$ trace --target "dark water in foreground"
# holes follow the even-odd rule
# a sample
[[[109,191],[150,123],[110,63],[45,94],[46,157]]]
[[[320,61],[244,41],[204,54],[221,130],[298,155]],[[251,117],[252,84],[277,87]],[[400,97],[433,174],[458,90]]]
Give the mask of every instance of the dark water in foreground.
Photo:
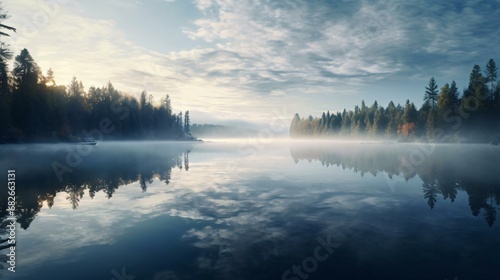
[[[253,279],[499,279],[500,222],[495,220],[500,203],[500,147],[481,145],[439,145],[344,143],[272,143],[253,146],[246,144],[145,142],[141,143],[100,143],[96,148],[69,146],[0,146],[1,200],[0,219],[7,219],[7,169],[16,169],[16,273],[9,272],[7,263],[0,271],[4,279],[104,279],[108,280]]]

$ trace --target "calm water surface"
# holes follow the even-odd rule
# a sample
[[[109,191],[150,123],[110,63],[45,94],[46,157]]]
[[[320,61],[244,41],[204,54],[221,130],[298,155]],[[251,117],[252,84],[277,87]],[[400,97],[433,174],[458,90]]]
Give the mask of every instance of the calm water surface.
[[[106,142],[93,147],[34,145],[16,146],[0,146],[0,171],[3,175],[0,218],[3,222],[8,216],[5,210],[6,203],[7,169],[16,169],[16,212],[17,222],[16,273],[8,272],[6,262],[0,272],[4,279],[86,279],[140,280],[215,279],[413,279],[499,279],[500,226],[495,216],[500,204],[500,147],[481,145],[430,145],[383,143],[301,143],[281,142],[253,145],[246,143],[216,143]]]

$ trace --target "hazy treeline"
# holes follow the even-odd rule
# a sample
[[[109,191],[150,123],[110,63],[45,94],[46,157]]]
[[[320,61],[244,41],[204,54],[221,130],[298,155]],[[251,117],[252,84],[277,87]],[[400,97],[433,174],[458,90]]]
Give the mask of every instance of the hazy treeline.
[[[479,65],[474,65],[471,73],[468,87],[460,93],[454,80],[451,84],[445,83],[440,89],[434,78],[430,79],[429,84],[425,87],[424,104],[418,109],[408,99],[404,105],[396,104],[391,101],[385,108],[376,101],[368,107],[364,101],[353,110],[334,113],[324,112],[321,117],[315,117],[301,118],[297,113],[292,120],[290,128],[290,136],[296,137],[392,137],[407,140],[417,138],[443,142],[480,141],[499,141],[500,123],[500,84],[497,80],[497,66],[491,58],[487,64],[484,73]]]
[[[244,137],[257,135],[257,131],[250,129],[245,129],[234,126],[230,126],[209,124],[193,124],[190,128],[191,134],[196,137]]]
[[[27,50],[23,49],[19,55],[15,57],[14,68],[7,76],[7,83],[2,85],[0,97],[0,142],[7,142],[57,140],[65,140],[72,136],[84,136],[85,132],[100,127],[103,121],[110,124],[112,131],[106,136],[116,139],[164,139],[180,137],[189,130],[189,112],[176,114],[172,112],[171,101],[168,94],[162,101],[160,106],[153,106],[153,97],[143,90],[139,100],[126,95],[115,89],[111,82],[102,87],[91,87],[85,92],[82,82],[74,77],[68,86],[56,85],[53,71],[49,69],[44,76],[41,71]]]
[[[189,132],[189,112],[174,114],[172,110],[171,101],[168,95],[161,101],[160,106],[153,106],[153,97],[143,90],[139,100],[125,94],[114,88],[111,82],[101,87],[91,87],[85,92],[82,82],[75,78],[67,85],[57,85],[54,78],[54,72],[50,69],[44,74],[26,48],[15,57],[13,64],[13,69],[9,71],[9,62],[13,57],[13,53],[5,43],[0,42],[0,143],[28,141],[53,141],[74,139],[73,136],[79,137],[86,136],[85,132],[105,126],[107,137],[114,139],[168,139],[182,137],[184,133]],[[3,11],[0,2],[0,22],[9,17]],[[15,28],[0,24],[0,30],[6,29],[15,32]],[[10,36],[4,32],[0,32],[0,36]]]

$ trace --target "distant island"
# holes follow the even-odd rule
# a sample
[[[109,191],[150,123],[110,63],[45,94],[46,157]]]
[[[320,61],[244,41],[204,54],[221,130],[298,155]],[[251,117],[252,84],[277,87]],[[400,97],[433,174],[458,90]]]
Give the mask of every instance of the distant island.
[[[0,143],[58,142],[83,143],[95,140],[184,140],[193,141],[198,140],[190,135],[190,120],[189,111],[173,114],[170,96],[166,95],[159,106],[153,106],[153,97],[143,90],[138,100],[115,89],[111,82],[101,87],[91,87],[85,92],[83,84],[74,77],[68,86],[56,85],[53,72],[50,68],[44,76],[27,49],[23,49],[20,54],[15,57],[14,68],[9,75],[5,59],[11,58],[12,54],[2,45],[6,54],[0,57],[0,64],[2,76],[0,92]]]
[[[434,78],[430,79],[429,84],[425,87],[424,102],[420,109],[416,108],[413,102],[407,100],[405,105],[396,105],[391,101],[386,108],[379,105],[376,100],[369,108],[363,100],[360,106],[355,106],[354,110],[333,113],[325,112],[319,117],[310,116],[306,118],[301,118],[298,113],[292,118],[289,135],[293,138],[308,138],[312,137],[335,138],[371,138],[394,139],[401,141],[451,142],[455,143],[472,142],[485,142],[497,145],[500,143],[500,84],[497,80],[497,68],[494,60],[490,59],[485,68],[484,76],[479,65],[474,65],[471,73],[468,87],[460,94],[454,81],[444,84],[438,92],[438,85]]]

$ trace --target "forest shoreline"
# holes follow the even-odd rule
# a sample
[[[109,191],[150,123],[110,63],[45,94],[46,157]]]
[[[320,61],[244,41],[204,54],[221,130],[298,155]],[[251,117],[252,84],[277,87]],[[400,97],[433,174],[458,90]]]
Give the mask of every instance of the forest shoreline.
[[[290,134],[292,138],[297,137],[368,138],[400,139],[402,141],[412,141],[418,139],[430,142],[471,143],[500,143],[500,82],[497,82],[497,68],[494,60],[490,58],[483,72],[479,65],[474,65],[470,74],[468,86],[461,91],[454,80],[439,87],[435,79],[431,77],[425,89],[422,106],[418,110],[416,105],[407,98],[405,105],[390,101],[388,105],[384,107],[375,100],[372,105],[367,105],[363,99],[360,106],[356,105],[353,110],[333,111],[326,111],[317,117],[310,116],[303,118],[297,112],[294,116],[290,125]]]
[[[324,142],[329,143],[348,141],[358,141],[364,144],[373,144],[370,142],[374,142],[377,144],[482,144],[487,145],[500,146],[500,139],[488,141],[471,140],[453,141],[440,141],[425,139],[392,139],[370,138],[349,138],[327,137],[294,137],[290,140],[299,142],[302,141],[320,141]]]
[[[204,140],[195,137],[190,135],[184,135],[179,137],[166,139],[136,139],[122,138],[100,139],[90,138],[92,139],[76,137],[74,140],[64,139],[25,139],[23,140],[19,139],[15,139],[18,141],[0,141],[0,145],[7,145],[11,144],[15,145],[36,144],[64,144],[87,145],[94,145],[97,143],[113,141],[134,141],[143,142],[154,141],[177,142],[204,142]],[[95,144],[90,144],[93,142]]]

